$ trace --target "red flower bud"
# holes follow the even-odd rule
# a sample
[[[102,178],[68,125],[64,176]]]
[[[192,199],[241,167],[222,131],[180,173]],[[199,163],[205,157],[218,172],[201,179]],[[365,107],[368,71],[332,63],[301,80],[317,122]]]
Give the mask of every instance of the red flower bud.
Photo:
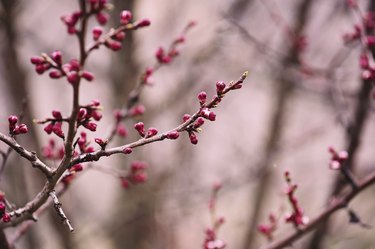
[[[201,105],[205,103],[207,99],[207,95],[206,92],[203,91],[199,93],[198,96],[198,100],[199,100]]]
[[[17,128],[19,133],[22,134],[26,134],[28,132],[28,128],[25,124],[21,124],[17,127],[15,128]]]
[[[132,148],[128,147],[127,147],[123,150],[124,154],[128,154],[132,153]]]
[[[125,32],[121,31],[121,32],[116,33],[114,37],[113,38],[118,41],[120,41],[124,40],[126,36]]]
[[[118,135],[122,137],[126,137],[128,134],[128,132],[125,126],[121,124],[118,124],[117,129],[117,131],[116,129]]]
[[[97,41],[99,39],[103,32],[103,29],[100,27],[94,27],[92,30],[92,32],[93,40]]]
[[[221,93],[222,93],[226,86],[224,82],[222,81],[218,81],[216,84],[216,90],[218,94]]]
[[[177,131],[172,131],[170,132],[165,136],[169,139],[173,139],[173,140],[178,138],[179,136],[179,132]]]
[[[106,45],[107,47],[114,51],[117,51],[121,49],[122,47],[122,46],[121,42],[112,40],[108,41],[107,40]]]
[[[70,171],[73,171],[78,172],[83,170],[83,168],[82,164],[75,164],[77,165],[73,165],[70,169]]]
[[[57,119],[61,120],[62,119],[62,115],[60,111],[54,110],[52,112],[52,116],[56,119]]]
[[[77,84],[79,80],[79,76],[77,72],[73,71],[74,72],[69,73],[67,77],[68,82],[72,84]]]
[[[140,136],[144,137],[145,135],[144,123],[142,122],[138,122],[140,123],[136,123],[134,126],[134,127],[138,132],[140,135]]]
[[[144,19],[140,21],[135,25],[137,28],[140,28],[148,26],[151,24],[150,20],[146,19]]]
[[[96,18],[99,24],[104,25],[108,22],[109,16],[107,14],[100,12],[96,15]]]
[[[130,115],[133,117],[138,116],[144,114],[145,110],[145,107],[142,105],[137,105],[130,109]]]
[[[189,132],[189,138],[191,143],[195,145],[196,144],[198,143],[198,139],[195,133],[193,132]]]
[[[205,118],[199,117],[194,124],[194,127],[195,129],[201,127],[204,123],[205,122],[204,119]]]
[[[18,117],[13,115],[12,115],[8,117],[9,124],[11,125],[15,125],[18,121]]]
[[[52,70],[49,74],[50,78],[55,79],[61,78],[62,77],[62,73],[58,70]]]
[[[147,132],[147,137],[151,137],[155,136],[158,132],[159,131],[155,128],[149,128]]]
[[[30,58],[30,62],[35,65],[37,65],[41,64],[45,62],[45,59],[43,57],[35,56],[36,57],[32,57]]]
[[[97,127],[97,124],[92,122],[86,122],[88,123],[84,123],[83,126],[89,130],[93,132],[95,132]]]
[[[185,122],[190,119],[191,116],[188,114],[184,114],[183,117],[183,122]]]
[[[11,218],[9,214],[7,213],[5,213],[2,218],[2,220],[5,224],[6,223],[10,222]]]
[[[53,130],[54,124],[53,123],[49,123],[48,125],[44,127],[44,131],[48,134],[51,134]]]
[[[56,51],[52,52],[51,56],[52,60],[58,64],[59,65],[63,64],[62,63],[62,55],[61,51]]]

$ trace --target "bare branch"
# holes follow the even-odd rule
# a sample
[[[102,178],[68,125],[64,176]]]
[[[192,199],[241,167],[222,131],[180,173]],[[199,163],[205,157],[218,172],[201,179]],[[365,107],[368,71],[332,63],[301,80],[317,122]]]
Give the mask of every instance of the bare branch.
[[[368,177],[358,184],[356,189],[352,189],[348,192],[339,197],[336,198],[327,209],[320,214],[314,219],[311,220],[306,226],[302,227],[283,239],[270,244],[260,248],[262,249],[280,249],[290,245],[294,242],[314,229],[322,222],[326,220],[334,213],[342,208],[346,208],[347,204],[356,196],[361,192],[371,185],[375,184],[375,174],[373,174]]]
[[[53,170],[39,159],[36,154],[35,152],[26,150],[26,149],[19,144],[17,142],[15,139],[9,136],[3,135],[5,134],[0,133],[0,140],[2,141],[15,151],[21,156],[28,160],[32,165],[33,167],[37,168],[43,172],[46,176],[48,178],[52,177],[53,173]]]
[[[68,227],[71,233],[72,232],[74,231],[74,228],[72,226],[70,221],[65,214],[62,208],[62,205],[58,199],[57,195],[56,194],[55,190],[52,190],[49,194],[53,201],[55,209],[60,217],[63,223],[65,223]]]

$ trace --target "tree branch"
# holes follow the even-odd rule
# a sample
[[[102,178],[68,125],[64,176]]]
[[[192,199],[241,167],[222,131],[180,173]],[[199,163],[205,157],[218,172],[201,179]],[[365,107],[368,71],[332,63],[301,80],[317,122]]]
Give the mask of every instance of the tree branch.
[[[364,190],[375,183],[375,173],[373,173],[358,184],[356,189],[352,189],[340,197],[338,197],[331,203],[329,207],[315,218],[310,221],[306,226],[302,227],[295,231],[291,234],[283,239],[272,243],[260,248],[263,249],[280,249],[290,245],[297,240],[311,231],[315,228],[322,222],[328,219],[332,214],[341,209],[346,207],[349,202],[356,196]]]

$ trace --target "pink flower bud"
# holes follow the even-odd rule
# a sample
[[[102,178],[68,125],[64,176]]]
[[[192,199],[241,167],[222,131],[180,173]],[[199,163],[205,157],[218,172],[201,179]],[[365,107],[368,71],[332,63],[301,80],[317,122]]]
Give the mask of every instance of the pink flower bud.
[[[130,115],[133,117],[141,115],[143,115],[145,111],[145,107],[142,105],[137,105],[130,109]]]
[[[117,128],[116,130],[118,135],[122,137],[126,137],[128,134],[128,132],[125,126],[121,124],[118,124]]]
[[[18,121],[18,117],[13,115],[12,115],[8,117],[8,120],[9,124],[15,125]]]
[[[185,122],[190,119],[191,116],[188,114],[184,114],[183,117],[183,122]]]
[[[104,141],[100,138],[95,138],[94,140],[98,145],[102,147],[103,150],[106,145],[107,145],[108,141]]]
[[[11,221],[11,218],[9,214],[7,213],[5,213],[2,217],[2,221],[5,223],[7,223]]]
[[[99,24],[104,25],[108,22],[109,16],[107,14],[100,12],[96,15],[96,18]]]
[[[80,69],[80,65],[78,60],[76,59],[72,59],[72,61],[71,59],[69,63],[70,67],[70,71],[79,71]]]
[[[63,138],[65,137],[63,132],[62,130],[62,126],[61,122],[58,122],[54,124],[52,129],[53,133],[55,133],[58,137]]]
[[[93,40],[97,41],[99,39],[103,32],[103,29],[100,27],[94,27],[92,30],[92,32]]]
[[[173,140],[178,138],[179,136],[179,132],[177,131],[172,131],[170,132],[165,136],[169,139],[173,139]]]
[[[137,161],[133,161],[131,164],[131,168],[132,172],[135,172],[146,169],[147,168],[147,164],[145,162]]]
[[[0,202],[0,216],[1,216],[5,213],[6,207],[4,203],[2,202]]]
[[[208,109],[206,108],[207,109],[203,109],[201,112],[202,116],[207,119],[211,121],[215,121],[216,117],[216,114]]]
[[[18,127],[18,132],[21,134],[26,134],[28,131],[28,127],[24,124],[20,124]]]
[[[92,122],[86,122],[88,123],[84,123],[83,126],[87,129],[93,132],[95,132],[97,127],[97,124]]]
[[[92,113],[92,117],[95,119],[93,120],[100,121],[102,117],[102,114],[98,111],[93,111]]]
[[[52,112],[52,116],[56,119],[62,119],[62,115],[60,111],[54,110]]]
[[[37,65],[44,63],[45,61],[43,57],[35,56],[36,57],[31,57],[30,60],[32,64]]]
[[[73,165],[70,169],[70,171],[73,171],[78,172],[83,170],[83,168],[82,164],[75,164],[77,165]]]
[[[198,143],[198,139],[195,133],[193,132],[189,132],[189,138],[191,143],[195,145],[196,144]]]
[[[51,70],[49,74],[50,78],[55,79],[61,78],[62,77],[62,73],[58,70]]]
[[[218,81],[216,84],[216,89],[217,93],[222,93],[226,86],[224,82],[222,81]]]
[[[53,123],[49,123],[48,125],[44,127],[44,131],[48,134],[51,134],[53,130],[54,124]]]
[[[159,47],[155,53],[155,56],[160,63],[162,63],[164,56],[164,49],[161,47]]]
[[[128,189],[129,187],[129,182],[126,178],[122,177],[121,180],[121,184],[123,188]]]
[[[138,28],[140,28],[145,27],[150,25],[151,23],[149,19],[142,19],[144,20],[140,20],[135,26]]]
[[[68,82],[72,84],[73,86],[73,84],[77,84],[79,81],[79,76],[77,72],[73,71],[74,72],[69,73],[67,77]]]
[[[121,42],[112,40],[110,40],[106,42],[106,46],[111,49],[111,50],[116,51],[120,50],[122,47],[122,46]]]
[[[39,74],[43,74],[46,70],[46,68],[44,64],[39,64],[35,66],[35,71]]]
[[[140,135],[140,136],[144,137],[145,135],[144,123],[142,122],[138,122],[140,123],[136,123],[134,126],[135,130],[137,130]]]
[[[207,95],[206,92],[203,91],[199,93],[198,96],[198,100],[199,100],[201,105],[205,103],[207,99]]]
[[[159,131],[155,128],[149,128],[147,132],[147,137],[151,137],[155,136],[158,132]]]
[[[127,10],[123,10],[121,13],[120,18],[120,23],[123,25],[125,25],[129,23],[129,22],[132,18],[132,14],[131,12]]]
[[[204,122],[204,118],[200,117],[199,117],[194,124],[194,128],[196,129],[200,127],[204,124],[205,120]]]
[[[96,107],[100,106],[100,101],[96,99],[95,99],[93,100],[92,100],[91,104],[92,106],[96,106]]]
[[[77,120],[81,120],[83,117],[84,119],[84,117],[87,113],[87,112],[85,108],[80,108],[80,109],[77,115]]]
[[[131,179],[132,181],[137,184],[138,183],[143,183],[147,181],[147,175],[144,173],[141,173],[133,175],[132,174]]]
[[[127,147],[123,150],[124,154],[128,154],[132,153],[133,150],[131,149],[133,148]]]
[[[113,38],[118,41],[120,41],[124,40],[126,36],[125,32],[121,31],[121,32],[116,33],[114,37]]]
[[[51,56],[52,60],[58,64],[59,65],[63,64],[62,63],[62,55],[61,51],[56,51],[52,52]]]
[[[82,73],[82,77],[88,81],[92,81],[94,78],[94,76],[91,72],[85,71]]]

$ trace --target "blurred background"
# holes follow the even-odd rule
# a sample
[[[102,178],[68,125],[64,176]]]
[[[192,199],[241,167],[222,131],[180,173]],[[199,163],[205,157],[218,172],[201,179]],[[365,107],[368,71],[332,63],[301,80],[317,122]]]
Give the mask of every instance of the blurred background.
[[[164,141],[136,149],[130,156],[116,156],[100,160],[98,167],[117,170],[126,170],[134,159],[149,163],[147,183],[124,190],[118,178],[94,169],[87,170],[78,177],[60,200],[76,231],[72,235],[61,223],[52,207],[17,242],[15,248],[133,249],[202,248],[206,229],[210,224],[208,202],[213,183],[221,182],[223,187],[219,194],[216,212],[227,220],[218,235],[231,248],[243,249],[258,248],[268,242],[257,230],[257,225],[268,221],[270,211],[281,217],[291,208],[283,191],[286,185],[283,176],[284,171],[289,170],[293,181],[299,185],[296,195],[307,216],[313,218],[325,208],[340,179],[338,172],[328,169],[330,155],[327,150],[329,145],[339,150],[349,150],[351,157],[351,167],[359,178],[374,170],[374,104],[367,101],[370,91],[365,89],[361,80],[358,62],[361,46],[355,43],[345,45],[342,38],[344,34],[352,32],[359,20],[343,0],[208,0],[204,1],[162,0],[113,0],[112,23],[105,28],[118,24],[120,10],[128,9],[134,12],[135,20],[150,18],[152,26],[127,34],[122,51],[115,53],[105,48],[93,53],[86,67],[96,75],[95,82],[82,84],[81,104],[89,103],[94,99],[99,99],[104,107],[102,119],[95,134],[89,132],[89,138],[106,137],[113,121],[113,110],[120,107],[146,67],[155,64],[155,51],[160,46],[166,47],[178,36],[189,21],[194,20],[199,24],[189,32],[180,54],[172,64],[162,68],[154,76],[154,85],[145,89],[141,96],[141,102],[146,108],[145,115],[136,120],[165,131],[178,126],[184,113],[194,113],[198,107],[197,94],[204,89],[211,97],[215,92],[215,83],[220,80],[227,82],[238,79],[244,71],[249,70],[250,75],[242,89],[227,95],[216,111],[217,121],[205,123],[196,146],[191,145],[185,134],[175,141]],[[61,50],[66,60],[73,58],[79,53],[75,36],[69,36],[59,17],[78,9],[77,1],[23,0],[1,0],[0,41],[0,131],[7,133],[7,116],[22,112],[23,100],[27,99],[24,122],[31,128],[31,132],[19,140],[31,151],[46,145],[49,138],[40,126],[33,124],[32,120],[48,117],[53,109],[69,114],[72,88],[63,80],[51,80],[48,75],[38,76],[29,62],[30,56]],[[375,231],[349,223],[347,212],[339,211],[325,224],[296,243],[293,248],[375,248]],[[21,206],[36,195],[45,182],[39,171],[32,169],[27,162],[12,153],[0,181],[0,187],[11,201]],[[375,187],[360,194],[350,205],[367,225],[375,225]],[[294,230],[292,224],[284,224],[282,217],[274,238],[281,238]],[[135,121],[126,123],[131,134],[128,138],[115,140],[117,145],[136,140],[132,127]],[[359,1],[360,7],[365,12],[369,7],[369,1]],[[8,239],[13,237],[17,229],[7,229]],[[359,106],[364,106],[364,116],[358,116]],[[2,151],[7,147],[0,143]]]

